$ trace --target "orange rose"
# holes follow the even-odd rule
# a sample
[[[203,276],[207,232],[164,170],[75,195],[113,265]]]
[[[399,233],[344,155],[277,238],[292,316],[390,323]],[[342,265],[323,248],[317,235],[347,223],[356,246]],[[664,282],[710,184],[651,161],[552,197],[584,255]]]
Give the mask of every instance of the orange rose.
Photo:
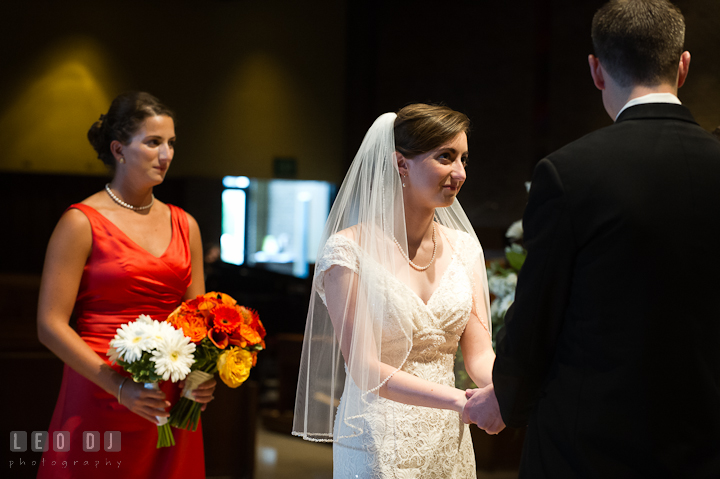
[[[185,301],[181,306],[181,307],[191,311],[197,311],[202,298],[203,297],[199,296],[195,298],[190,300]]]
[[[216,292],[210,292],[203,295],[197,297],[201,304],[212,305],[212,306],[206,306],[211,310],[213,306],[218,306],[222,305],[231,306],[235,306],[237,303],[232,297],[224,293]]]
[[[167,322],[174,326],[177,329],[182,329],[184,335],[190,338],[192,342],[199,343],[207,334],[207,328],[203,316],[194,311],[189,311],[181,305],[167,318]]]
[[[230,344],[243,348],[250,346],[260,345],[264,349],[264,342],[258,333],[246,324],[241,324],[231,335],[229,339]]]
[[[234,306],[238,303],[235,299],[228,295],[224,293],[214,293],[217,294],[222,303],[223,304],[229,306]]]
[[[246,324],[255,331],[257,332],[261,339],[265,337],[266,333],[265,329],[260,320],[257,311],[239,305],[240,313],[243,317],[245,324]]]
[[[243,338],[245,338],[251,345],[255,345],[263,341],[258,332],[253,329],[247,325],[243,324],[238,328]]]

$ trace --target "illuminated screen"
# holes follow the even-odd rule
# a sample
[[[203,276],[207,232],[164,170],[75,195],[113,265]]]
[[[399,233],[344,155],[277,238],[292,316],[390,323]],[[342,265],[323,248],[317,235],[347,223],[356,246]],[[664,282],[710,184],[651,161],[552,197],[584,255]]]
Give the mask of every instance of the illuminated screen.
[[[244,264],[305,278],[308,274],[308,265],[315,262],[321,236],[336,188],[331,183],[319,181],[272,179],[249,179],[245,177],[225,177],[222,184],[226,187],[222,195],[222,217],[221,260],[238,265]]]

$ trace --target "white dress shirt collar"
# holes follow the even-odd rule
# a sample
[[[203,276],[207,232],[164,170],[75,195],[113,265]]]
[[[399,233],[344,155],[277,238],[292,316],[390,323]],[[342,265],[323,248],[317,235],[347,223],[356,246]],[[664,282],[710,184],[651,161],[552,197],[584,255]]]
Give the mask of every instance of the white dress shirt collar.
[[[652,93],[632,99],[626,103],[616,116],[615,121],[623,111],[629,107],[641,104],[656,103],[663,103],[682,104],[675,94],[669,93]]]

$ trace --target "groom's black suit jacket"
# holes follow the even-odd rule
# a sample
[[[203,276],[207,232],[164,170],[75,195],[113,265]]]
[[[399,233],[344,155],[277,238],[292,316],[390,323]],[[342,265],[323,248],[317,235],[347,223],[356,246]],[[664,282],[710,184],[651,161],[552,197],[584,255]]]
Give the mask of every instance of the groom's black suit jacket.
[[[720,478],[720,250],[720,142],[698,126],[685,106],[664,103],[633,106],[622,112],[615,124],[585,136],[543,159],[536,167],[524,219],[525,242],[529,254],[520,274],[515,299],[499,337],[493,378],[502,416],[507,426],[528,426],[521,468],[521,478]]]

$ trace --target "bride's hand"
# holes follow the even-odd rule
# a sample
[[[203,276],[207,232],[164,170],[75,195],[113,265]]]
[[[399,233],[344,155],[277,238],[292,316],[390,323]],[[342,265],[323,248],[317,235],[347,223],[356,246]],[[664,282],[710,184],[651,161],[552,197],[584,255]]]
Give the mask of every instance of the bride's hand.
[[[460,412],[461,418],[466,424],[470,424],[470,422],[467,422],[464,418],[466,417],[465,408],[467,405],[469,400],[477,389],[466,389],[464,393],[465,399],[462,410]]]
[[[171,405],[169,401],[165,400],[165,394],[161,391],[153,389],[147,389],[141,383],[137,383],[131,380],[127,380],[123,386],[120,399],[122,405],[126,407],[132,412],[157,425],[158,422],[157,417],[169,417],[169,412],[165,409]]]
[[[455,389],[456,393],[455,395],[454,405],[453,409],[457,412],[462,416],[466,403],[467,405],[467,400],[462,390]]]
[[[466,424],[474,423],[489,434],[497,434],[505,428],[500,412],[493,384],[491,384],[483,388],[466,391],[466,395],[469,399],[462,413],[462,419]]]

